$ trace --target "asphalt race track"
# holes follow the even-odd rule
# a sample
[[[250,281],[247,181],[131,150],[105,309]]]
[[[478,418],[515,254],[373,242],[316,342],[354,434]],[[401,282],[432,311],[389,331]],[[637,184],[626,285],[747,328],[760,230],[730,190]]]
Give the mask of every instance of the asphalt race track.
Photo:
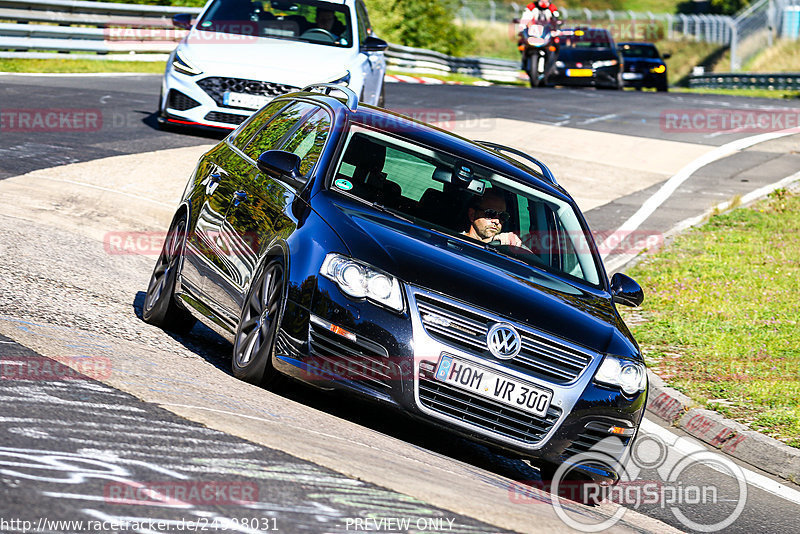
[[[221,136],[158,130],[153,116],[159,76],[0,76],[3,127],[0,131],[0,252],[0,354],[2,365],[0,431],[0,532],[80,532],[84,526],[53,523],[62,520],[136,523],[139,532],[193,531],[284,532],[507,532],[573,531],[577,524],[561,518],[550,495],[535,488],[539,471],[523,462],[436,431],[384,408],[288,383],[270,392],[235,380],[229,373],[230,345],[200,325],[186,336],[171,336],[140,321],[142,300],[154,255],[108,253],[109,231],[162,231],[188,174],[185,167]],[[797,104],[746,98],[585,90],[391,84],[387,90],[387,106],[474,138],[493,138],[527,150],[548,163],[585,210],[592,228],[610,234],[627,223],[662,239],[686,220],[703,214],[717,204],[791,177],[800,170],[800,135],[782,135],[737,124],[681,128],[681,117],[759,113],[786,118],[800,113]],[[648,420],[639,436],[640,480],[663,486],[677,465],[689,466],[670,483],[713,490],[713,500],[648,503],[635,510],[606,503],[592,508],[566,500],[562,510],[573,520],[593,526],[625,512],[610,530],[645,532],[698,531],[754,532],[794,531],[800,510],[800,487],[748,475],[742,485],[724,469],[759,474],[753,466],[687,461],[710,453],[693,439]],[[70,109],[71,116],[55,127],[37,127],[32,116]],[[49,379],[31,380],[14,372],[31,361],[50,372]],[[606,261],[622,263],[622,251],[609,248]],[[705,156],[710,163],[690,172],[685,168]],[[141,215],[141,226],[132,227],[130,213]],[[76,372],[57,361],[70,361]]]

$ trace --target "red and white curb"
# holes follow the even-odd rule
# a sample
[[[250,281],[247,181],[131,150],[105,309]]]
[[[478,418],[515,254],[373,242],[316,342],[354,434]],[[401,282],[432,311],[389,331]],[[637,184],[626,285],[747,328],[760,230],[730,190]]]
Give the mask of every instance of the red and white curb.
[[[465,85],[488,86],[494,85],[490,82],[481,80],[480,81],[470,82],[446,81],[424,76],[416,76],[400,74],[396,74],[392,75],[388,74],[385,77],[385,82],[390,83],[407,83],[418,84],[441,85]]]

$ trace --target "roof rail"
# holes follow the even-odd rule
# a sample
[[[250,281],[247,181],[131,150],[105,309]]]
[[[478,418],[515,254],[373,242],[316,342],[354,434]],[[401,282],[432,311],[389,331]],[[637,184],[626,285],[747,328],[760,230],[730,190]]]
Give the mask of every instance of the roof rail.
[[[345,86],[331,83],[317,83],[306,86],[301,91],[310,91],[314,88],[323,88],[323,94],[329,95],[331,90],[338,90],[345,94],[347,101],[347,107],[352,111],[356,111],[358,104],[358,97],[352,90]]]
[[[554,185],[559,186],[559,185],[551,171],[544,163],[521,151],[507,146],[496,143],[486,141],[476,140],[475,142],[501,153],[505,152],[516,155],[536,165],[541,171],[545,179],[546,179]]]

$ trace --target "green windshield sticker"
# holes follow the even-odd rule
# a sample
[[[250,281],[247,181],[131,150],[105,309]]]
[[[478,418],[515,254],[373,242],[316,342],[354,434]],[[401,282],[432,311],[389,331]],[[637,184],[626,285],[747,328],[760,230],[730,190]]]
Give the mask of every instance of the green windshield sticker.
[[[212,25],[213,23],[210,21],[205,21],[201,23],[202,28],[203,27],[208,27]]]
[[[334,185],[338,188],[346,191],[351,190],[353,186],[351,182],[345,179],[339,179],[335,180]]]

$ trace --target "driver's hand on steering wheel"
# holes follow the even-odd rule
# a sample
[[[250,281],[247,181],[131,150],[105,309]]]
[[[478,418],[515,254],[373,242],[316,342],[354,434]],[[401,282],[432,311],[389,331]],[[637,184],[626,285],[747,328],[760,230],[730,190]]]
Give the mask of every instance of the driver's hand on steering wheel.
[[[506,233],[501,233],[496,236],[495,239],[499,240],[501,245],[509,245],[517,247],[522,247],[523,245],[522,240],[515,234],[511,232],[504,232]]]

